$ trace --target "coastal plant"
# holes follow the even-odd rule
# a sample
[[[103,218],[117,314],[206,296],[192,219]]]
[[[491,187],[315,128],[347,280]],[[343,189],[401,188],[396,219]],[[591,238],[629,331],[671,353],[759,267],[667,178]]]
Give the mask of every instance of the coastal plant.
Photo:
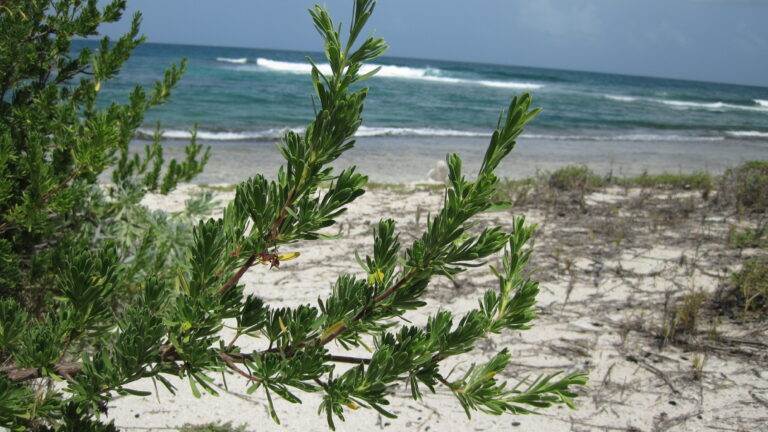
[[[692,335],[697,332],[701,319],[703,306],[709,301],[709,297],[706,293],[699,291],[693,291],[686,294],[676,302],[670,314],[664,317],[664,321],[662,330],[664,342],[673,340],[682,335]]]
[[[757,161],[747,161],[736,167],[727,169],[721,178],[718,196],[718,201],[724,204],[735,207],[739,212],[756,213],[768,213],[768,161]]]
[[[185,160],[164,161],[160,132],[140,153],[131,152],[130,143],[147,110],[165,102],[184,72],[185,63],[171,66],[149,92],[138,85],[128,96],[126,104],[106,103],[98,98],[101,88],[107,86],[143,39],[139,34],[140,14],[134,15],[128,33],[115,40],[104,38],[93,48],[74,49],[72,39],[96,36],[101,24],[119,21],[125,7],[125,0],[112,1],[99,9],[97,0],[25,1],[13,0],[0,3],[0,296],[13,299],[39,319],[58,308],[50,287],[59,285],[60,267],[69,267],[85,251],[100,251],[120,263],[130,259],[131,250],[116,250],[107,240],[119,241],[120,228],[132,223],[121,217],[150,191],[169,192],[181,181],[188,181],[201,171],[209,152],[194,140],[187,146]],[[112,185],[104,187],[99,184],[99,176],[111,170]],[[147,237],[143,247],[148,250],[154,247],[153,237]],[[122,275],[116,275],[117,284],[124,280]]]
[[[728,236],[728,246],[739,249],[754,248],[763,248],[768,247],[768,221],[764,221],[754,228],[746,228],[740,229],[734,226],[729,229]]]
[[[306,247],[326,234],[353,201],[365,192],[367,177],[352,167],[337,171],[331,164],[354,145],[368,90],[359,83],[375,75],[377,68],[364,73],[363,65],[383,55],[388,45],[380,38],[360,36],[375,7],[374,0],[355,0],[349,31],[344,36],[325,9],[316,5],[309,13],[324,42],[324,52],[330,71],[325,73],[312,61],[311,81],[315,92],[315,117],[302,132],[287,131],[278,145],[285,162],[272,179],[257,174],[237,185],[234,198],[226,204],[222,216],[195,222],[189,241],[179,240],[185,252],[172,262],[161,260],[142,272],[130,272],[120,245],[133,244],[99,236],[96,228],[79,228],[114,216],[108,209],[82,215],[87,206],[66,207],[59,217],[74,225],[89,241],[76,236],[65,245],[49,230],[37,233],[38,239],[56,249],[68,247],[66,255],[52,253],[45,267],[34,274],[16,262],[38,220],[62,209],[62,200],[28,207],[21,183],[3,183],[12,196],[21,195],[18,211],[3,211],[3,279],[6,289],[0,304],[0,425],[13,430],[112,431],[117,428],[103,418],[114,396],[149,395],[132,387],[138,380],[149,379],[172,392],[180,391],[170,378],[181,378],[196,397],[220,392],[213,378],[232,374],[248,383],[248,393],[260,393],[274,422],[280,422],[274,398],[300,404],[302,392],[321,396],[319,409],[331,429],[350,412],[367,407],[386,417],[396,417],[390,406],[396,385],[406,385],[415,401],[441,389],[453,394],[468,416],[477,411],[490,414],[526,414],[558,404],[573,407],[578,388],[587,382],[583,372],[503,379],[512,356],[505,347],[483,362],[449,369],[445,363],[473,350],[476,344],[490,335],[528,329],[535,317],[538,286],[524,271],[532,252],[530,242],[534,227],[517,217],[510,232],[477,223],[475,216],[493,209],[498,180],[495,171],[515,145],[525,125],[538,114],[528,93],[512,99],[493,133],[479,170],[469,176],[457,154],[447,155],[448,176],[440,210],[427,216],[426,231],[407,244],[398,234],[395,221],[386,218],[373,225],[373,250],[359,256],[359,270],[339,275],[328,294],[318,289],[318,303],[286,308],[264,304],[257,287],[247,293],[241,278],[255,267],[279,268],[283,261],[302,259],[296,243]],[[40,143],[77,130],[85,134],[73,142],[53,140],[62,148],[48,157],[37,157],[38,165],[68,157],[76,168],[86,155],[90,164],[116,162],[113,184],[133,197],[147,190],[164,191],[153,167],[164,163],[155,143],[148,145],[143,156],[129,156],[122,150],[141,122],[133,112],[164,101],[180,70],[172,68],[150,97],[138,89],[127,108],[116,105],[99,112],[93,103],[78,111],[70,104],[63,111],[78,113],[40,121],[59,122],[52,133],[36,135]],[[481,266],[501,253],[500,265],[489,268],[497,281],[479,297],[477,307],[459,316],[443,308],[429,315],[425,325],[409,324],[408,313],[426,306],[425,294],[436,277],[452,278],[468,268]],[[72,8],[81,12],[85,36],[95,34],[94,22],[117,20],[125,4],[117,0],[99,11],[94,1],[60,0],[53,19],[32,8],[49,2],[5,2],[0,5],[5,21],[35,20],[61,56],[67,56],[47,27],[59,25],[65,39],[78,24],[70,21]],[[83,92],[94,100],[108,65],[123,62],[136,43],[138,22],[136,18],[128,37],[100,48],[117,54],[79,54],[97,66],[80,72]],[[206,158],[200,147],[190,147],[190,162],[163,169],[171,185],[200,169]],[[45,171],[67,187],[54,187],[54,192],[72,190],[82,182],[57,164]],[[9,160],[13,170],[28,153],[18,151]],[[36,215],[33,226],[15,216],[23,212]],[[244,351],[253,339],[261,341],[260,350]],[[360,347],[370,355],[357,357],[346,352]],[[42,273],[48,282],[40,286],[30,282]],[[65,85],[50,90],[73,97]],[[110,195],[94,201],[109,209]],[[90,176],[89,193],[96,195],[95,176]],[[52,109],[43,97],[37,109]],[[17,125],[16,133],[25,135],[24,125]],[[16,95],[7,104],[12,110]]]
[[[582,193],[592,191],[602,186],[605,182],[602,177],[596,174],[586,166],[582,165],[567,165],[556,170],[549,175],[549,186],[557,190],[564,191],[574,191]]]
[[[764,256],[758,256],[745,260],[741,269],[732,275],[732,282],[734,290],[733,294],[738,298],[738,302],[743,308],[744,312],[749,313],[756,312],[763,315],[768,311],[768,257]]]

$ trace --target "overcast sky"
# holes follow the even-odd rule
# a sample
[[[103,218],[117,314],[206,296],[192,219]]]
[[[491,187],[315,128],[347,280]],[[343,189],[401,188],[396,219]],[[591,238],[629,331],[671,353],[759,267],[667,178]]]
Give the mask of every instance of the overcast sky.
[[[369,29],[390,42],[389,55],[435,59],[444,59],[609,72],[768,86],[768,0],[380,0]],[[151,42],[307,50],[317,51],[320,44],[305,10],[317,1],[293,0],[129,0],[130,11],[141,10],[144,14],[143,31]],[[347,23],[352,0],[325,0],[332,13]],[[107,34],[116,35],[125,25],[108,27]]]

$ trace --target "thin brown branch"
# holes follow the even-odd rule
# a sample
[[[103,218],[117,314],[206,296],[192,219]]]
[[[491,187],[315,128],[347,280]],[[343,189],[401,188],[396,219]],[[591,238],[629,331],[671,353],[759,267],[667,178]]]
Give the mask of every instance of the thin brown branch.
[[[298,186],[292,189],[287,195],[286,200],[279,213],[278,217],[272,225],[266,241],[267,246],[276,241],[279,235],[279,230],[287,215],[287,210],[292,204]],[[219,294],[224,294],[238,284],[238,283],[250,267],[251,267],[256,263],[258,256],[265,251],[252,254],[238,270],[236,273],[231,276],[219,290]]]
[[[227,354],[222,352],[219,356],[229,368],[247,379],[252,382],[261,382],[261,379],[250,374],[244,371],[240,368],[236,364],[234,359]]]
[[[349,356],[335,355],[328,355],[324,358],[329,361],[340,363],[362,364],[366,364],[366,365],[371,363],[371,358],[366,358]]]
[[[237,366],[238,363],[244,363],[253,360],[256,356],[265,354],[264,352],[244,353],[235,353],[219,352],[219,357],[226,365],[230,369],[236,373],[252,381],[259,382],[259,378],[252,375]],[[46,377],[40,368],[29,368],[17,367],[12,364],[0,368],[0,373],[5,374],[10,381],[17,382],[22,382]],[[68,380],[80,373],[82,369],[82,364],[73,362],[60,362],[51,369],[55,374]],[[325,356],[325,360],[338,363],[361,364],[370,364],[372,359],[368,358],[329,354]],[[180,361],[173,346],[169,345],[164,345],[160,347],[160,358],[162,363],[175,363]]]

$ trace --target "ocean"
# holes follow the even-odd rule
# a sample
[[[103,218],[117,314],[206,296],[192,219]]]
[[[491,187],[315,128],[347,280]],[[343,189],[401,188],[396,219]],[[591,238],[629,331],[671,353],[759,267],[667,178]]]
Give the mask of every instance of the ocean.
[[[599,156],[615,150],[614,159],[619,166],[631,165],[632,160],[622,161],[623,150],[637,151],[637,146],[652,147],[664,142],[679,155],[681,148],[695,160],[697,150],[721,148],[729,162],[750,157],[768,156],[768,88],[598,73],[408,58],[384,57],[375,62],[382,70],[365,84],[371,88],[364,112],[364,122],[358,133],[361,142],[372,142],[370,138],[389,138],[380,142],[392,152],[403,146],[416,153],[432,146],[429,159],[441,159],[437,153],[447,141],[459,149],[483,145],[511,97],[525,91],[533,93],[535,105],[544,110],[527,130],[521,142],[538,143],[551,150],[574,154],[574,162],[580,162],[578,155],[595,153]],[[135,84],[150,86],[170,64],[187,57],[189,68],[169,103],[151,111],[137,139],[147,139],[156,121],[161,121],[168,141],[187,139],[191,126],[198,124],[198,138],[224,150],[262,148],[262,144],[276,141],[286,129],[299,129],[313,117],[313,103],[307,56],[322,64],[322,53],[259,49],[193,46],[148,43],[139,47],[116,79],[102,85],[101,102],[124,101]],[[716,167],[723,157],[713,154],[704,164]],[[667,165],[684,169],[688,160],[679,160]],[[92,43],[79,40],[75,48]]]

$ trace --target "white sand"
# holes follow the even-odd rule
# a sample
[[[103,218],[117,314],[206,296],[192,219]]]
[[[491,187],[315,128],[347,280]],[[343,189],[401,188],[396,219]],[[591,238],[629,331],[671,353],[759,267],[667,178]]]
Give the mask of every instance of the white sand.
[[[503,347],[509,348],[514,358],[506,373],[510,380],[529,375],[560,370],[589,372],[590,382],[577,401],[578,409],[557,408],[542,410],[540,415],[495,417],[478,413],[468,420],[457,401],[443,389],[437,395],[425,394],[424,402],[411,401],[408,389],[401,387],[393,397],[390,409],[400,417],[391,421],[370,410],[347,411],[347,422],[337,421],[337,430],[350,431],[383,429],[396,430],[446,431],[491,430],[551,431],[623,430],[634,431],[768,430],[768,374],[764,357],[751,359],[714,348],[703,354],[669,346],[658,349],[652,337],[635,330],[659,325],[666,291],[678,296],[686,288],[713,292],[720,282],[717,268],[705,271],[709,266],[681,265],[681,256],[702,264],[716,257],[723,245],[713,240],[701,242],[694,248],[676,239],[686,234],[654,236],[651,247],[628,246],[626,250],[598,262],[592,255],[571,256],[566,248],[556,262],[557,271],[541,274],[542,290],[539,299],[540,315],[530,331],[503,334],[483,341],[474,353],[458,358],[458,371],[474,361],[484,361]],[[400,239],[405,244],[424,227],[427,212],[439,208],[441,194],[427,191],[404,193],[381,190],[368,193],[355,202],[335,230],[344,236],[338,240],[322,240],[285,249],[301,251],[301,257],[271,270],[262,266],[251,269],[243,279],[248,291],[258,293],[269,305],[295,305],[316,302],[317,296],[327,296],[331,282],[342,272],[359,272],[352,252],[370,253],[371,225],[381,217],[394,217],[404,232]],[[275,402],[283,425],[277,426],[268,416],[262,391],[246,396],[243,379],[229,375],[226,380],[229,388],[216,397],[193,398],[187,383],[174,381],[179,389],[175,397],[161,388],[157,397],[122,397],[111,402],[108,416],[122,429],[130,431],[172,430],[186,423],[198,424],[217,421],[245,424],[249,431],[280,430],[327,431],[324,415],[317,415],[320,397],[302,393],[302,405]],[[428,291],[429,306],[408,317],[416,323],[423,323],[427,315],[443,307],[459,314],[474,307],[484,289],[496,286],[486,267],[459,276],[456,286],[444,279],[436,281]],[[190,188],[184,188],[168,197],[149,196],[144,203],[155,208],[178,210]],[[748,330],[723,323],[719,329],[722,335],[766,341],[765,328]],[[622,202],[633,197],[618,190],[606,190],[587,198],[588,205]],[[558,226],[559,218],[531,209],[528,220],[541,224],[544,235]],[[482,219],[509,226],[511,213],[486,214]],[[695,380],[692,365],[698,355],[705,360],[701,380]],[[153,391],[151,380],[131,386],[138,389]],[[259,340],[245,344],[245,349],[261,346]],[[220,199],[230,199],[233,193],[221,193]],[[724,221],[712,229],[726,230]],[[559,227],[579,231],[580,227]],[[342,353],[341,346],[331,348]]]

